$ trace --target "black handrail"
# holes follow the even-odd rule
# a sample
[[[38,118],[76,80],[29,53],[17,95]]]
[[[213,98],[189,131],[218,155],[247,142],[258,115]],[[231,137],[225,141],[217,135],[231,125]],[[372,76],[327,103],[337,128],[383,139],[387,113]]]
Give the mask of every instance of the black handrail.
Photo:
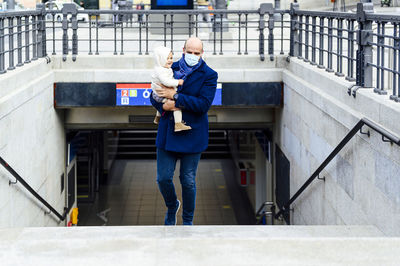
[[[362,127],[365,125],[376,131],[382,135],[382,141],[394,143],[400,146],[400,139],[380,126],[370,120],[366,118],[362,118],[351,130],[343,139],[318,168],[304,184],[280,210],[275,216],[276,219],[284,213],[290,211],[290,206],[300,195],[313,181],[317,177],[318,177],[320,173],[330,162],[342,149],[352,138],[359,130],[363,134],[367,134],[369,137],[369,132],[366,133],[361,131]]]
[[[4,168],[14,176],[18,182],[19,182],[34,196],[43,204],[48,208],[49,208],[50,212],[54,213],[61,221],[64,221],[66,217],[68,212],[68,208],[66,208],[65,206],[63,215],[62,215],[37,193],[15,170],[0,156],[0,164],[4,166]]]

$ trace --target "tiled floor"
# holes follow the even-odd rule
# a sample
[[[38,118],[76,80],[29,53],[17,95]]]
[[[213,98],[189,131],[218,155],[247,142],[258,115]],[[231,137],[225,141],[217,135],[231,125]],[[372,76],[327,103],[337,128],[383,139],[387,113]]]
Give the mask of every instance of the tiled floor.
[[[79,221],[78,225],[84,226],[105,225],[162,225],[164,220],[166,209],[162,196],[159,191],[156,181],[156,160],[134,160],[126,161],[120,160],[115,162],[112,173],[110,174],[108,185],[100,187],[96,202],[92,204],[79,204]],[[224,174],[230,174],[222,171],[224,160],[201,160],[199,164],[196,181],[197,189],[196,209],[194,220],[194,225],[235,225],[237,223],[226,184]],[[175,188],[179,199],[181,200],[181,187],[179,181],[179,164],[178,162],[174,177]],[[106,210],[106,222],[99,217],[99,213]],[[178,214],[178,225],[182,224],[181,209]]]

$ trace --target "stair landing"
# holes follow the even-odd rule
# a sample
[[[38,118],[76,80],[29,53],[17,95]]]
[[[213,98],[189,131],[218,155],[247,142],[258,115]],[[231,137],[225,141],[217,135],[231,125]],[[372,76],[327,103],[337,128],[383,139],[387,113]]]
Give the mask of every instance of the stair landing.
[[[179,226],[174,227],[154,226],[131,226],[109,227],[101,227],[15,228],[0,229],[0,251],[1,265],[155,265],[397,265],[400,260],[400,238],[383,237],[377,229],[371,226],[195,226],[191,227]]]

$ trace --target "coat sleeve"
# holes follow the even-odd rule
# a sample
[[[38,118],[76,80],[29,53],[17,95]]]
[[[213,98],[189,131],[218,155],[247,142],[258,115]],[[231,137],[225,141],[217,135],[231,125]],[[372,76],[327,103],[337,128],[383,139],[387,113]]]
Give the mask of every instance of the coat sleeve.
[[[163,107],[163,103],[155,101],[153,98],[153,91],[150,96],[150,101],[154,108],[158,110],[161,115],[164,112]]]
[[[172,71],[170,76],[169,73],[170,72],[159,69],[156,69],[156,73],[158,77],[158,78],[163,85],[167,87],[176,87],[180,84],[178,84],[178,80],[173,78]]]
[[[198,96],[187,95],[183,93],[179,93],[179,96],[175,104],[176,107],[184,110],[189,111],[200,114],[207,113],[213,101],[215,95],[217,83],[218,76],[217,72],[214,72],[206,78]]]

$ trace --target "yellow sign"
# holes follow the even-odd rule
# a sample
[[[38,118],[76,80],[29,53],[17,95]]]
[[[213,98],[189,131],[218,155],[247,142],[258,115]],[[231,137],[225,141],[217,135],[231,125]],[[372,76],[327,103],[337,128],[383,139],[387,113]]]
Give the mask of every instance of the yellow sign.
[[[137,90],[130,90],[130,94],[129,97],[137,97]]]

